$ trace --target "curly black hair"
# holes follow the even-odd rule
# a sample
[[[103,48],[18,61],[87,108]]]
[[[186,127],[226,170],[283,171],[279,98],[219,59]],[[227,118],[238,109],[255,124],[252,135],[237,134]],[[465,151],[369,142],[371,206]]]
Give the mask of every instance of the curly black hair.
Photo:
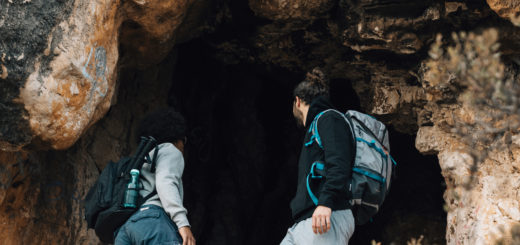
[[[318,68],[314,68],[311,72],[307,73],[305,80],[297,85],[293,92],[293,96],[295,97],[297,96],[307,104],[309,104],[316,98],[320,96],[324,96],[329,97],[329,81],[325,74]]]
[[[166,108],[151,113],[146,116],[140,123],[137,130],[137,141],[139,141],[141,136],[151,136],[156,139],[158,144],[169,142],[169,143],[173,143],[178,140],[184,140],[186,135],[186,123],[184,117],[180,113],[176,111],[172,108]]]

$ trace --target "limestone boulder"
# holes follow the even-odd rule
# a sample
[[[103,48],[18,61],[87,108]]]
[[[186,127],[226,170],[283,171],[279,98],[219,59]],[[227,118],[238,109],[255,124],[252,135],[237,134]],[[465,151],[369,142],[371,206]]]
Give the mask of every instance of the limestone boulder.
[[[482,135],[481,131],[486,130],[478,124],[474,124],[477,120],[492,121],[482,115],[493,115],[482,107],[476,107],[467,100],[463,99],[464,95],[453,89],[451,90],[444,87],[434,87],[430,82],[432,70],[422,73],[422,81],[428,103],[424,106],[424,110],[430,115],[428,119],[430,125],[424,124],[419,128],[416,139],[416,149],[425,154],[437,154],[446,184],[446,191],[444,195],[448,215],[447,219],[446,238],[447,244],[512,244],[512,232],[515,226],[520,225],[520,211],[519,194],[520,184],[518,136],[511,136],[511,143],[502,143],[503,139],[496,139],[484,144],[480,143],[475,139],[476,135]]]
[[[119,1],[76,1],[71,4],[70,15],[54,26],[46,38],[47,42],[42,54],[37,54],[34,63],[34,69],[20,89],[20,95],[16,102],[23,104],[28,114],[26,119],[29,123],[34,138],[56,149],[63,149],[71,146],[88,127],[102,117],[109,108],[116,80],[116,66],[118,59],[118,40],[117,31],[119,24],[117,17]]]
[[[448,213],[446,235],[447,244],[494,244],[501,239],[506,242],[511,242],[511,229],[520,223],[520,206],[518,189],[520,189],[520,174],[517,169],[520,165],[518,151],[506,149],[492,152],[484,162],[480,164],[476,172],[472,172],[473,164],[473,158],[467,153],[466,146],[454,136],[436,127],[420,127],[416,142],[417,149],[425,153],[437,152],[439,161],[447,186],[444,196]]]
[[[93,124],[105,115],[111,105],[116,86],[118,70],[117,65],[125,62],[120,60],[119,49],[120,42],[126,55],[141,64],[156,64],[162,60],[177,40],[192,38],[206,30],[203,26],[209,15],[212,6],[206,1],[130,1],[110,0],[94,1],[78,0],[22,1],[15,0],[0,2],[0,88],[3,95],[0,99],[0,149],[4,151],[17,151],[32,143],[39,148],[67,149]],[[175,35],[178,29],[182,29],[185,36]]]

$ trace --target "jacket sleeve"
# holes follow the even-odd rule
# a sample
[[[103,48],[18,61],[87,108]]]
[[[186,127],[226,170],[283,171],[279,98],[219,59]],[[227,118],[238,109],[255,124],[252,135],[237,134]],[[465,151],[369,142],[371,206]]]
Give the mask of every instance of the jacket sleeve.
[[[346,198],[346,194],[347,182],[351,176],[352,166],[352,162],[354,158],[352,135],[350,128],[344,118],[340,115],[334,112],[327,112],[319,119],[318,126],[318,133],[321,139],[324,153],[325,177],[321,191],[320,189],[318,204],[327,207],[332,208],[334,203],[336,203],[340,197]]]
[[[183,205],[183,199],[180,188],[182,188],[181,180],[184,168],[184,160],[181,152],[172,145],[168,145],[160,150],[158,155],[156,171],[156,187],[159,198],[165,211],[179,228],[190,225],[187,218],[187,211]]]

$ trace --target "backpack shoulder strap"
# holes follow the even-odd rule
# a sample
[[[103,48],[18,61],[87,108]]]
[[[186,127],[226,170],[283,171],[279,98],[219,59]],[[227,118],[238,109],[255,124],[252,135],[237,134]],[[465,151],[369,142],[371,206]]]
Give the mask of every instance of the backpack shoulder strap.
[[[155,173],[156,167],[157,159],[159,148],[157,145],[155,148],[154,154],[151,165],[151,172],[154,173]]]
[[[342,116],[345,120],[351,131],[353,137],[353,141],[355,145],[355,132],[353,128],[353,124],[351,118],[335,109],[329,109],[319,113],[314,119],[309,128],[309,132],[313,134],[311,134],[311,139],[304,145],[307,146],[307,147],[311,145],[315,140],[319,147],[323,149],[323,147],[321,139],[319,135],[318,128],[318,120],[321,116],[327,112],[332,111],[337,113]]]
[[[136,151],[132,157],[128,165],[129,167],[128,171],[129,170],[136,167],[134,167],[137,163],[138,158],[137,158],[143,151],[144,153],[144,149],[149,140],[149,138],[145,137],[141,137],[141,139]]]
[[[140,200],[137,206],[139,207],[143,205],[147,200],[156,194],[157,194],[157,190],[155,188],[153,191],[144,197]]]
[[[150,163],[151,167],[150,169],[151,173],[155,173],[156,167],[157,159],[159,148],[160,147],[156,146],[155,147],[154,153],[152,158],[150,158],[149,154],[146,154],[145,157],[147,162]]]
[[[324,114],[329,111],[333,110],[335,109],[329,109],[321,112],[316,115],[311,124],[309,127],[309,128],[308,132],[311,133],[311,137],[307,143],[305,143],[305,146],[308,147],[312,145],[315,140],[319,147],[323,149],[322,143],[318,131],[318,121],[320,117]]]
[[[150,137],[149,135],[148,140],[143,148],[143,150],[137,154],[136,154],[133,165],[132,166],[133,169],[141,169],[144,163],[144,161],[145,155],[149,155],[148,154],[156,145],[156,141],[151,135]]]
[[[155,174],[157,158],[159,148],[154,138],[150,136],[149,141],[146,147],[145,146],[146,152],[146,156],[145,154],[146,159],[151,165],[151,169],[150,171]],[[157,190],[155,187],[154,190],[150,193],[141,199],[137,206],[139,206],[143,205],[147,200],[156,194],[157,194]],[[153,157],[151,160],[148,152],[152,149],[149,147],[154,147],[154,152]],[[139,169],[141,169],[144,164],[143,160],[140,164]]]

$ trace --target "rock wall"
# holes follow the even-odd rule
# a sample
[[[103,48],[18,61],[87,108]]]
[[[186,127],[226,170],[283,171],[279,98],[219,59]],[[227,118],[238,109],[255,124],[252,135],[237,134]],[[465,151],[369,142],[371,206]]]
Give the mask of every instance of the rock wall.
[[[513,228],[520,223],[519,198],[518,188],[520,188],[518,166],[518,145],[516,144],[510,149],[492,152],[484,162],[480,164],[476,172],[471,171],[473,164],[473,158],[464,150],[467,146],[456,139],[456,137],[435,126],[420,127],[417,137],[416,144],[420,152],[436,152],[447,184],[447,190],[445,195],[448,211],[448,224],[446,235],[448,244],[494,244],[501,240],[506,244],[513,244]],[[472,183],[470,189],[466,186],[468,182]],[[431,142],[441,142],[440,144]]]
[[[20,97],[20,87],[24,86],[25,82],[29,76],[35,69],[34,65],[36,62],[37,57],[43,56],[43,52],[48,45],[47,37],[56,25],[64,19],[69,16],[72,8],[71,3],[56,1],[51,1],[45,4],[41,1],[26,5],[20,2],[15,4],[10,1],[3,1],[0,6],[1,12],[0,30],[2,38],[0,49],[1,61],[0,67],[2,72],[0,77],[2,89],[2,116],[1,131],[2,141],[1,145],[3,150],[19,150],[21,146],[27,145],[32,139],[32,134],[28,119],[27,121],[28,114],[23,105],[14,101]],[[44,10],[46,14],[41,14],[40,10]],[[50,55],[49,49],[46,55]],[[28,20],[24,23],[24,19]]]
[[[3,1],[0,6],[2,15],[0,23],[2,40],[0,48],[1,68],[0,83],[5,94],[2,98],[2,123],[0,140],[3,151],[17,151],[30,144],[42,148],[65,149],[69,147],[94,123],[104,116],[110,107],[115,89],[118,71],[119,49],[120,42],[128,55],[143,63],[128,62],[127,65],[156,64],[164,58],[176,41],[194,37],[204,31],[205,21],[213,18],[212,5],[187,1],[171,3],[161,3],[142,1],[123,1],[115,0],[93,1],[74,0],[62,1],[20,1]],[[200,12],[207,13],[198,21],[184,22],[187,15]],[[199,28],[183,37],[177,34],[175,30]],[[119,42],[120,34],[124,41]]]
[[[128,155],[136,145],[135,137],[132,133],[140,119],[146,112],[166,106],[172,72],[171,68],[177,61],[173,53],[160,64],[143,72],[138,72],[132,69],[124,70],[121,85],[126,87],[118,93],[117,102],[102,120],[86,132],[84,136],[72,147],[65,151],[2,153],[1,159],[0,196],[0,232],[2,236],[2,244],[100,244],[93,230],[87,230],[83,215],[82,205],[86,193],[97,178],[101,169],[110,161],[115,161],[123,155]],[[142,90],[143,83],[149,84],[150,89]]]
[[[277,209],[271,204],[291,196],[291,176],[272,175],[265,167],[266,162],[280,161],[283,171],[291,172],[297,157],[290,140],[270,149],[269,143],[279,135],[269,133],[277,128],[269,119],[269,108],[261,107],[268,91],[277,91],[278,106],[290,105],[290,89],[307,72],[318,65],[333,79],[352,86],[360,100],[361,109],[375,115],[399,132],[417,136],[415,145],[423,154],[436,154],[447,186],[445,198],[448,213],[446,237],[447,244],[488,244],[511,235],[510,228],[520,221],[518,200],[519,144],[492,153],[475,172],[469,156],[464,152],[465,144],[448,130],[455,120],[466,120],[472,113],[465,104],[457,102],[460,94],[452,94],[439,103],[421,67],[438,32],[446,36],[458,31],[480,31],[491,26],[498,30],[504,62],[511,63],[518,54],[520,30],[513,25],[518,11],[514,1],[414,1],[410,0],[314,1],[191,1],[169,2],[138,0],[69,1],[12,0],[0,2],[0,88],[4,95],[0,99],[0,149],[0,230],[5,244],[96,244],[97,240],[81,220],[81,200],[107,161],[130,153],[133,148],[132,129],[145,112],[167,104],[181,109],[190,120],[195,140],[189,153],[195,164],[186,169],[187,202],[196,235],[200,235],[202,244],[225,244],[262,242],[253,235],[276,241],[291,220],[286,216],[275,231],[264,228],[274,216],[265,210]],[[183,68],[173,47],[210,31],[194,43],[210,49],[200,51],[212,58],[222,71],[217,84],[190,78],[203,64]],[[238,131],[229,143],[222,144],[222,129]],[[241,73],[228,67],[257,68],[255,75]],[[209,159],[225,158],[226,168],[217,168]],[[465,181],[476,176],[474,189],[465,189]],[[215,114],[229,115],[231,125],[226,125]],[[244,216],[257,211],[263,214],[245,219],[236,216],[235,211]],[[297,132],[285,130],[285,137],[298,140]],[[193,73],[176,76],[175,67]],[[225,208],[221,216],[209,203]],[[288,215],[287,210],[280,210],[276,215]],[[291,121],[284,121],[284,127],[290,128]],[[426,244],[438,242],[428,238]],[[229,148],[237,151],[220,153]],[[282,160],[268,156],[283,156]]]
[[[95,244],[100,243],[91,230],[87,231],[81,208],[83,198],[105,164],[131,152],[133,146],[132,129],[145,112],[165,105],[176,55],[170,52],[175,42],[185,41],[211,29],[216,22],[216,3],[207,4],[191,1],[163,6],[156,6],[154,2],[138,1],[17,1],[0,2],[0,87],[4,95],[0,99],[0,145],[1,149],[0,170],[0,232],[2,236],[2,244]],[[155,42],[153,50],[161,53],[150,53],[147,62],[124,62],[124,60],[145,60],[138,52],[120,51],[119,46],[133,44],[129,42],[120,43],[120,36],[140,43],[128,36],[127,22],[143,16],[155,20],[175,18],[175,25],[169,26],[172,22],[166,23],[166,30],[153,30],[153,23],[146,28],[133,31],[133,35],[146,36]],[[141,7],[142,11],[134,12],[128,10],[136,6]],[[110,108],[110,113],[93,128],[94,123],[103,118]],[[200,18],[186,17],[187,8],[189,13]],[[45,150],[52,149],[68,149],[64,151]]]
[[[478,32],[490,27],[498,29],[502,58],[507,63],[516,53],[515,48],[518,43],[518,29],[507,20],[518,15],[516,3],[505,1],[488,1],[489,6],[472,3],[451,2],[367,1],[340,1],[337,12],[332,11],[328,21],[300,21],[298,26],[282,25],[285,29],[281,31],[279,23],[262,27],[265,32],[259,31],[257,45],[260,60],[292,69],[310,68],[315,65],[323,67],[334,77],[353,79],[353,84],[360,98],[363,109],[378,116],[400,131],[413,134],[417,132],[416,147],[425,154],[437,154],[447,185],[445,197],[448,213],[446,237],[447,244],[491,244],[500,241],[510,244],[514,238],[512,228],[518,224],[518,195],[516,146],[491,152],[476,171],[469,155],[465,152],[469,146],[449,130],[458,121],[468,120],[474,113],[458,98],[460,94],[453,94],[444,101],[436,101],[428,88],[429,82],[421,73],[421,63],[428,58],[428,52],[437,32],[450,37],[451,32],[472,30]],[[299,52],[301,46],[307,46],[306,52]],[[475,183],[470,187],[466,186],[470,179]],[[307,20],[313,19],[311,14]]]
[[[460,93],[455,86],[439,86],[435,82],[435,73],[440,71],[426,65],[421,74],[422,82],[426,92],[427,103],[424,108],[431,125],[424,125],[419,128],[416,140],[416,148],[426,154],[437,154],[447,186],[444,196],[448,213],[447,244],[517,244],[518,236],[515,231],[520,224],[519,193],[520,186],[519,177],[518,145],[515,125],[501,132],[504,123],[514,125],[516,118],[506,112],[503,119],[499,107],[491,111],[485,104],[476,107],[474,102],[481,91],[474,91],[470,93]],[[487,47],[492,44],[497,32],[493,30],[486,30],[480,36],[469,34],[465,43],[464,54],[470,54],[473,49],[472,43],[480,43],[476,48],[482,48],[473,63],[467,62],[467,69],[472,71],[472,76],[479,76],[473,71],[477,70],[485,74],[492,70],[496,72],[487,77],[502,77],[504,66],[486,57]],[[504,80],[511,76],[517,84],[517,69],[513,68],[505,69]],[[461,84],[460,79],[467,79],[455,73],[445,73],[453,84]],[[458,57],[457,52],[451,49],[451,57]],[[440,63],[436,63],[440,69],[446,69]],[[485,94],[496,94],[483,89]],[[466,99],[472,95],[475,99]],[[466,85],[470,90],[474,87]]]

